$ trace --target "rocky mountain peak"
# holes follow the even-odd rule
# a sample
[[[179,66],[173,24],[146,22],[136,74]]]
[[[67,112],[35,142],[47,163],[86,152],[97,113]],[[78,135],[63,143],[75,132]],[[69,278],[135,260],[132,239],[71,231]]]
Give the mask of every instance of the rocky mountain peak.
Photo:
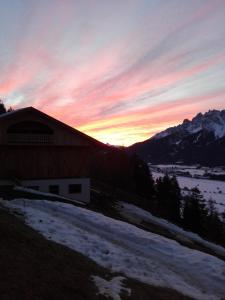
[[[179,134],[179,136],[186,136],[190,134],[194,134],[198,132],[203,131],[210,132],[214,134],[215,139],[217,139],[225,136],[225,110],[220,111],[218,110],[209,110],[209,111],[203,114],[202,113],[198,113],[191,121],[187,119],[184,120],[182,124],[174,127],[169,128],[157,134],[152,138],[156,139],[160,139],[164,137],[168,136],[172,134]]]
[[[145,161],[157,164],[172,164],[176,163],[191,164],[198,164],[208,166],[225,166],[225,110],[220,111],[218,110],[211,110],[205,113],[199,113],[191,120],[185,119],[179,126],[171,127],[157,134],[153,137],[143,142],[132,145],[128,148],[128,152],[132,154],[135,153],[139,155]]]

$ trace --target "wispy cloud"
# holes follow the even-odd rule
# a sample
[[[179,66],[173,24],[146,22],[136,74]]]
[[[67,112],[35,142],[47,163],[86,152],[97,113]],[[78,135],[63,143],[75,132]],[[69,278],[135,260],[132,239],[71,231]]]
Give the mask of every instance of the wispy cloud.
[[[105,142],[120,144],[129,144],[149,137],[153,134],[188,117],[192,117],[197,111],[205,111],[211,108],[223,108],[225,95],[225,30],[224,26],[225,12],[225,4],[223,0],[189,1],[182,0],[162,1],[101,1],[83,1],[62,0],[39,1],[29,0],[22,1],[16,0],[10,3],[1,2],[0,7],[0,97],[4,98],[8,104],[20,107],[31,104]]]

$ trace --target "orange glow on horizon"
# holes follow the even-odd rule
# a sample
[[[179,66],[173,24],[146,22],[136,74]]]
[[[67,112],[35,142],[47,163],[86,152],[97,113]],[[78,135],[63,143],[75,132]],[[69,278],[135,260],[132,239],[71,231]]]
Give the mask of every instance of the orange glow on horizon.
[[[73,103],[69,104],[62,109],[60,106],[46,107],[43,111],[49,114],[67,124],[105,143],[116,145],[128,146],[134,143],[148,139],[157,133],[170,127],[180,124],[186,118],[191,119],[199,112],[204,112],[212,108],[211,105],[212,99],[219,110],[219,108],[223,109],[223,99],[225,96],[225,92],[221,91],[213,94],[206,95],[178,100],[160,104],[140,109],[133,109],[126,113],[126,112],[97,117],[95,116],[92,118],[87,115],[85,110],[78,116],[75,110],[75,115],[73,115],[74,106]]]

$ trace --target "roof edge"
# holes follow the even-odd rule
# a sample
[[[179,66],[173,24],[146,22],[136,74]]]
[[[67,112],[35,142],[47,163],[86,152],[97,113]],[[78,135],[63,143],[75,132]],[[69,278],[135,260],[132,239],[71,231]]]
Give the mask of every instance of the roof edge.
[[[0,115],[0,120],[3,119],[10,117],[10,118],[14,116],[15,114],[19,114],[25,112],[25,111],[29,111],[37,113],[43,117],[50,119],[52,121],[57,123],[61,126],[62,126],[68,130],[79,135],[80,136],[89,140],[97,145],[102,146],[106,146],[105,144],[90,136],[84,133],[65,123],[43,112],[32,106],[27,106],[29,107],[26,107],[9,112],[3,113],[5,114]]]

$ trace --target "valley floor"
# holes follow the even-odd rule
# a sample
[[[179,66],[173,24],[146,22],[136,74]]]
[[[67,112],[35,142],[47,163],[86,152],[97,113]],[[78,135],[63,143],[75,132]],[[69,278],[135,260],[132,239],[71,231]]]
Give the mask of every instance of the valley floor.
[[[176,176],[178,183],[184,194],[189,190],[196,187],[199,189],[203,196],[206,201],[211,200],[213,201],[218,212],[218,213],[222,213],[225,212],[225,182],[223,181],[195,178],[188,177],[182,176]],[[156,179],[165,175],[165,173],[161,172],[152,171],[153,178]]]

